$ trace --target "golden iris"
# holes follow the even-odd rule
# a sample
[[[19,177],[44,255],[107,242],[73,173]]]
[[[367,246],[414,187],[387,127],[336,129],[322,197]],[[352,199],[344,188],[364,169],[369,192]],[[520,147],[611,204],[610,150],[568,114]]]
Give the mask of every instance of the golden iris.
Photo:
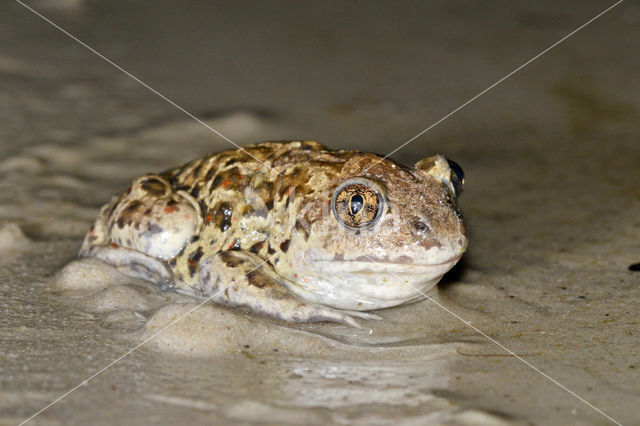
[[[333,207],[334,213],[339,222],[350,228],[363,228],[371,226],[376,223],[379,218],[382,208],[382,199],[376,191],[364,184],[360,183],[352,183],[339,188],[334,196]]]

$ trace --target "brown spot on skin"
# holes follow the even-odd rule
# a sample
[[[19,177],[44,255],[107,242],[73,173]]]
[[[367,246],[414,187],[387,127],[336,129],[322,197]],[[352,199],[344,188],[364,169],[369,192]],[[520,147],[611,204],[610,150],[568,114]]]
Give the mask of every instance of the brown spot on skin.
[[[308,204],[305,212],[303,217],[307,224],[311,225],[317,221],[322,220],[323,216],[323,209],[321,203],[314,203],[312,204]],[[330,203],[329,199],[326,204]]]
[[[213,182],[211,189],[215,189],[221,185],[228,190],[238,190],[245,185],[244,178],[240,171],[236,166],[234,168],[220,172],[216,177]]]
[[[300,149],[304,150],[305,151],[311,151],[314,147],[309,144],[306,142],[305,142],[301,145]]]
[[[207,172],[204,178],[205,181],[209,181],[213,177],[216,172],[216,168],[212,167],[207,171]]]
[[[164,196],[166,188],[164,183],[156,178],[152,177],[142,181],[141,185],[142,189],[146,191],[151,195],[157,197]]]
[[[240,238],[239,240],[237,237],[229,247],[228,250],[235,251],[241,250]]]
[[[204,200],[200,200],[199,199],[198,204],[200,208],[203,219],[207,220],[206,219],[208,214],[208,207],[205,201]]]
[[[244,260],[236,256],[229,252],[220,252],[220,257],[223,262],[227,267],[234,268],[244,263]]]
[[[421,246],[427,250],[433,247],[437,247],[440,248],[442,247],[442,243],[434,239],[430,238],[424,238],[422,242],[421,241]]]
[[[200,172],[202,168],[202,163],[199,163],[194,169],[192,173],[192,177],[193,176],[197,178],[200,173]]]
[[[170,182],[173,192],[183,191],[186,191],[190,189],[189,185],[182,184],[176,179],[170,180]]]
[[[274,254],[275,252],[275,251],[271,246],[270,244],[268,247],[268,251],[267,249],[269,255]]]
[[[124,216],[130,216],[138,210],[141,205],[142,207],[142,202],[135,200],[137,201],[133,201],[120,213],[121,217]]]
[[[296,193],[299,193],[303,196],[311,192],[311,188],[307,184],[310,178],[309,174],[307,169],[301,169],[297,167],[290,172],[278,179],[277,184],[277,191],[280,198],[283,198],[290,190],[290,188],[295,188]]]
[[[253,244],[250,248],[249,251],[253,253],[258,254],[260,250],[264,247],[265,242],[263,241]]]
[[[191,253],[188,258],[188,267],[190,275],[193,276],[196,271],[198,263],[201,258],[203,254],[203,252],[202,247],[198,247],[198,249]]]
[[[223,176],[217,175],[214,179],[211,186],[211,190],[213,190],[217,188],[224,180]]]
[[[265,205],[268,210],[272,210],[273,208],[273,203],[274,205],[273,199],[270,199],[265,202]]]
[[[222,201],[216,204],[213,209],[212,214],[212,220],[219,229],[224,232],[231,226],[232,220],[233,210],[230,204],[226,202]],[[207,216],[207,222],[211,221]]]
[[[288,239],[284,241],[280,244],[280,249],[285,253],[286,253],[289,247],[290,241],[290,239]]]
[[[262,273],[257,270],[252,270],[247,275],[247,280],[249,285],[254,286],[261,289],[266,287],[272,285],[272,281]]]

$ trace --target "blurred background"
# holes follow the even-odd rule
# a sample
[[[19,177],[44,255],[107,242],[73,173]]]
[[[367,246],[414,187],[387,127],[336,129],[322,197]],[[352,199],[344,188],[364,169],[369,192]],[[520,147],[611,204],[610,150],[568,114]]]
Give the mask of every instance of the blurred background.
[[[151,288],[139,293],[144,307],[104,306],[106,295],[75,299],[49,291],[51,276],[74,257],[82,238],[102,204],[139,174],[158,171],[232,145],[169,103],[168,99],[240,145],[280,139],[312,139],[333,147],[389,153],[613,4],[603,1],[472,2],[468,1],[219,2],[27,0],[0,3],[0,306],[0,372],[0,422],[17,423],[132,346],[131,333],[142,329],[164,303]],[[461,200],[471,234],[469,253],[440,287],[439,301],[617,420],[630,425],[637,421],[640,357],[637,336],[640,277],[627,269],[640,260],[640,149],[638,119],[640,103],[640,5],[627,0],[391,156],[406,165],[438,151],[462,165],[468,182]],[[328,346],[342,342],[344,354],[330,360],[303,351],[259,365],[253,358],[205,354],[198,362],[159,352],[140,352],[133,360],[42,414],[39,424],[58,424],[191,421],[303,423],[502,424],[604,424],[610,420],[427,301],[387,311],[370,336],[345,330],[303,329],[326,337]],[[448,364],[435,369],[413,352],[417,348]],[[149,86],[154,92],[89,50],[87,45]],[[367,364],[368,352],[372,346],[389,354]],[[119,321],[112,313],[139,313],[141,318]],[[51,20],[86,45],[82,45],[43,19]]]

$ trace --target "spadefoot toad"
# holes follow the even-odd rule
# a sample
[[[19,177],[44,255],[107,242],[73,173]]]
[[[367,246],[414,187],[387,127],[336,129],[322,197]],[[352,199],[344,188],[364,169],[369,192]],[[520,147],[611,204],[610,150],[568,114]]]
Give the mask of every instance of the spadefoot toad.
[[[462,169],[439,154],[425,158],[409,168],[375,154],[347,150],[333,151],[314,141],[291,142],[268,142],[213,154],[159,174],[149,174],[134,180],[130,187],[103,207],[95,223],[84,239],[79,256],[97,258],[118,267],[127,275],[141,277],[159,284],[161,288],[211,298],[214,302],[289,321],[334,321],[358,326],[353,317],[368,317],[362,311],[391,307],[422,298],[460,258],[467,246],[466,229],[456,200],[463,186]]]

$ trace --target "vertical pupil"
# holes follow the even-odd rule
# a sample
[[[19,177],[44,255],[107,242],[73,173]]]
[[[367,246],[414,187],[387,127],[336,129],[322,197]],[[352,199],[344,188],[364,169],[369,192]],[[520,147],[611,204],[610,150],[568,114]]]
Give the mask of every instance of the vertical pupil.
[[[357,195],[352,196],[350,202],[350,210],[352,215],[356,215],[363,207],[364,201],[363,197],[361,195],[355,194]]]

